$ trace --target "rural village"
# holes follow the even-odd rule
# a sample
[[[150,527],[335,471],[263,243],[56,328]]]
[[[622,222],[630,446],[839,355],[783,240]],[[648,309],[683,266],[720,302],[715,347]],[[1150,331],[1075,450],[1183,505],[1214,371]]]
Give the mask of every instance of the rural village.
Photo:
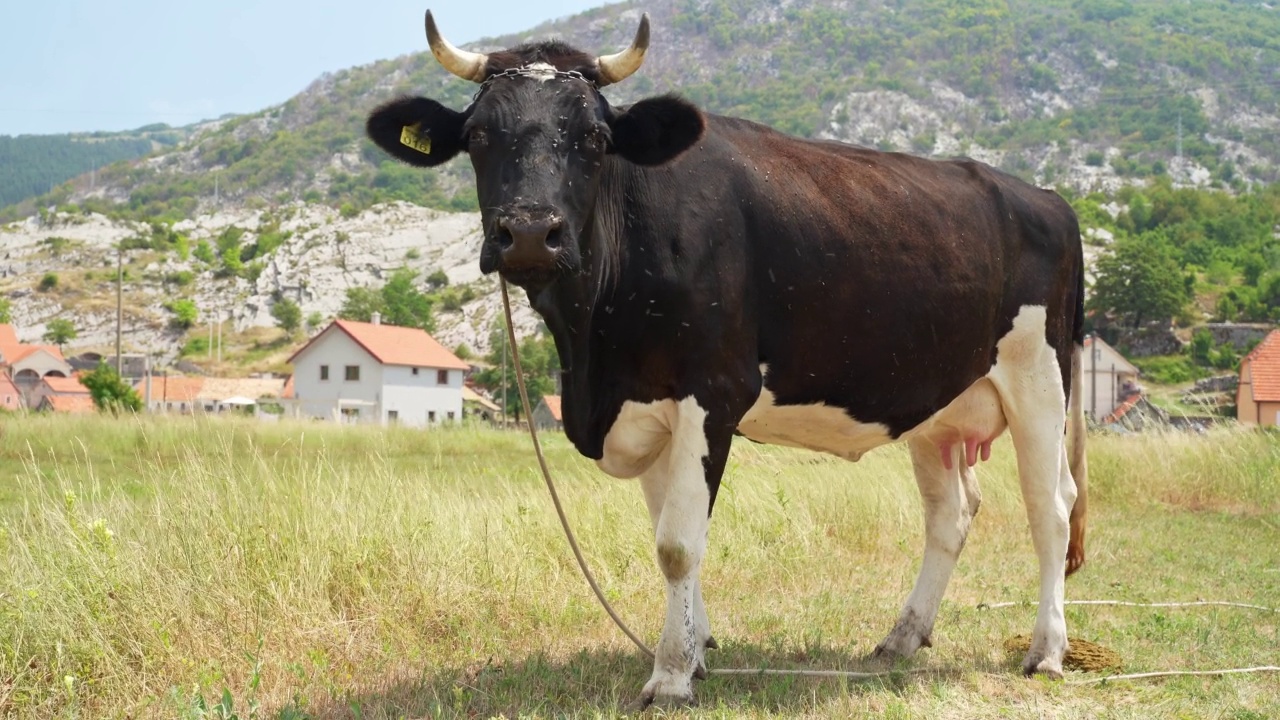
[[[20,342],[12,326],[0,324],[0,407],[11,412],[88,413],[101,409],[79,376],[102,365],[113,367],[139,397],[146,412],[169,414],[249,414],[267,422],[289,417],[345,423],[401,424],[428,429],[471,419],[496,426],[509,421],[489,390],[476,387],[473,375],[491,366],[462,360],[422,329],[383,325],[377,312],[370,323],[337,319],[323,326],[290,353],[290,374],[235,377],[204,375],[194,364],[186,363],[187,372],[152,367],[146,354],[109,355],[91,351],[66,357],[56,345]],[[1208,325],[1212,334],[1240,341],[1249,351],[1241,358],[1238,374],[1210,376],[1181,391],[1182,403],[1202,411],[1168,410],[1145,395],[1140,369],[1100,336],[1087,337],[1084,375],[1086,416],[1095,427],[1118,432],[1174,428],[1201,431],[1211,425],[1233,421],[1252,426],[1280,427],[1280,331],[1267,326]],[[559,394],[546,394],[537,399],[531,416],[542,430],[561,427]],[[1170,332],[1159,342],[1165,346],[1178,340]],[[1148,344],[1155,335],[1147,331],[1138,337]],[[1234,409],[1234,415],[1220,413],[1223,408]]]

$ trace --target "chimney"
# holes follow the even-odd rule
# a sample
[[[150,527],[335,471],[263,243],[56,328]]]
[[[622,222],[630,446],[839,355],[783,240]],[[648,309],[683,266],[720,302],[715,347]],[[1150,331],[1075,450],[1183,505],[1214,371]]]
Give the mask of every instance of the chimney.
[[[371,323],[375,325],[381,325],[381,313],[376,311],[371,314]]]

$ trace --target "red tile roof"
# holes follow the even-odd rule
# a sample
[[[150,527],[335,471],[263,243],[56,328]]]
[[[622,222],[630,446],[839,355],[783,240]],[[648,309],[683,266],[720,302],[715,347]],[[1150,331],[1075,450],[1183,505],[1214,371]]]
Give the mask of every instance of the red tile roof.
[[[551,413],[553,418],[558,422],[562,422],[561,403],[561,396],[555,395],[543,395],[542,400],[546,405]]]
[[[13,327],[7,324],[0,324],[0,360],[7,364],[11,365],[34,352],[41,350],[48,352],[61,362],[66,362],[60,350],[56,345],[46,345],[26,344],[19,342]]]
[[[427,368],[469,370],[470,366],[458,358],[422,329],[340,320],[335,320],[330,327],[320,333],[290,357],[291,363],[319,339],[328,334],[335,328],[344,332],[379,362],[386,365],[414,366]]]
[[[68,378],[64,377],[46,376],[43,381],[53,393],[64,394],[89,394],[89,389],[83,385],[78,377],[72,377]]]
[[[1252,398],[1253,402],[1280,402],[1280,330],[1274,330],[1243,359],[1242,366],[1247,362],[1250,372]]]
[[[195,401],[203,388],[205,378],[201,377],[171,376],[152,376],[151,381],[151,402],[185,402],[189,403]],[[146,396],[146,379],[144,378],[133,387],[144,400]]]
[[[1140,403],[1143,397],[1140,393],[1135,393],[1124,400],[1107,416],[1102,421],[1103,426],[1120,421],[1130,411]]]
[[[87,395],[54,395],[46,396],[42,402],[42,407],[47,406],[56,412],[62,412],[76,414],[91,413],[96,411],[96,407],[91,397]]]

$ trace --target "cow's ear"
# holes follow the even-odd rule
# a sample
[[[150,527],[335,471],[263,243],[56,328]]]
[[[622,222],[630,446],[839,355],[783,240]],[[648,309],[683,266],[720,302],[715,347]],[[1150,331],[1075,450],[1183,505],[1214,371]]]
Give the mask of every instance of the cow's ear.
[[[386,152],[400,160],[415,166],[430,167],[446,162],[464,149],[463,128],[468,114],[454,111],[433,100],[419,97],[404,97],[389,102],[372,111],[366,123],[366,131],[371,140]]]
[[[677,157],[700,139],[705,129],[705,120],[701,112],[690,102],[674,95],[665,95],[640,101],[612,117],[609,123],[611,131],[610,150],[635,164],[647,166],[660,165]]]

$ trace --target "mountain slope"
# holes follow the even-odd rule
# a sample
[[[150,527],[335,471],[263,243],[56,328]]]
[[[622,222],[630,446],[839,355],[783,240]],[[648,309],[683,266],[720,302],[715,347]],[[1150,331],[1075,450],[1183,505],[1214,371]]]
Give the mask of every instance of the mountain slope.
[[[1280,11],[1262,2],[1073,0],[661,0],[611,5],[477,45],[478,50],[500,48],[525,40],[558,36],[593,51],[613,51],[629,42],[641,10],[651,13],[655,30],[646,65],[636,76],[605,91],[614,102],[627,102],[648,94],[676,89],[711,111],[748,117],[800,135],[830,137],[924,154],[968,153],[1044,184],[1062,183],[1084,191],[1171,172],[1179,182],[1228,185],[1277,179],[1280,164]],[[397,94],[426,94],[457,108],[466,105],[476,86],[450,77],[424,52],[324,75],[298,96],[263,112],[204,125],[180,148],[99,172],[95,189],[82,178],[40,199],[39,205],[75,202],[100,210],[126,211],[138,217],[188,218],[221,202],[242,203],[303,199],[355,211],[380,201],[403,200],[443,209],[473,209],[474,197],[465,160],[435,172],[412,171],[386,159],[363,138],[362,121],[371,107]],[[0,213],[0,220],[15,219],[36,205],[30,204]]]
[[[55,185],[118,161],[135,159],[175,145],[187,136],[184,130],[158,124],[131,131],[110,133],[106,132],[47,135],[0,136],[0,207],[11,205],[46,192]]]

